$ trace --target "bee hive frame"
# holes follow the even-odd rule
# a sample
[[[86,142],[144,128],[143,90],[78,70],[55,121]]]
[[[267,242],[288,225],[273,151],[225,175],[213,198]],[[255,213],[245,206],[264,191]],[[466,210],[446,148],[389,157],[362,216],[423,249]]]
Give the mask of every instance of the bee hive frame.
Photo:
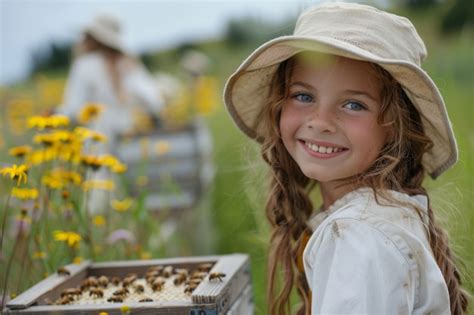
[[[43,280],[7,303],[6,314],[98,314],[101,310],[113,314],[121,314],[121,307],[125,305],[129,307],[132,314],[184,314],[188,315],[253,314],[253,309],[249,257],[243,253],[219,256],[202,256],[149,260],[92,263],[87,261],[77,265],[72,264],[65,267],[72,273],[68,276],[54,274]],[[82,280],[90,276],[96,276],[105,275],[109,277],[118,276],[122,277],[129,273],[136,273],[141,277],[149,267],[159,265],[171,265],[175,268],[192,268],[203,263],[214,263],[213,268],[209,272],[221,272],[227,274],[221,281],[204,281],[191,293],[191,301],[158,301],[142,303],[137,302],[71,305],[47,305],[48,300],[55,301],[65,289],[79,286]]]

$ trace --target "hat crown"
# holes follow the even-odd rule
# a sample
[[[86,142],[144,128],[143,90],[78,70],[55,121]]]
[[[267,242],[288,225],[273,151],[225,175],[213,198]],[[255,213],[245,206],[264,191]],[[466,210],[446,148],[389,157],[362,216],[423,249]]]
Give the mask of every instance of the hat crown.
[[[409,20],[403,17],[388,13],[369,6],[352,3],[326,3],[311,8],[301,14],[296,24],[294,32],[294,36],[322,36],[342,41],[360,48],[378,57],[413,63],[419,66],[426,57],[427,53],[424,43]]]

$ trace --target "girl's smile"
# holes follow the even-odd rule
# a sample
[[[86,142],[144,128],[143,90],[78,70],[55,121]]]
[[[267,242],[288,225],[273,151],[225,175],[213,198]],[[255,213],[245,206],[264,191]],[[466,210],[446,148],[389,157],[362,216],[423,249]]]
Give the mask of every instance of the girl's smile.
[[[345,180],[363,172],[371,166],[381,151],[386,141],[386,133],[384,129],[378,122],[378,117],[380,106],[380,89],[378,79],[373,69],[368,63],[340,57],[335,57],[328,62],[315,63],[307,59],[297,58],[290,78],[288,94],[283,104],[280,120],[280,129],[283,142],[286,148],[305,175],[320,182],[322,186],[330,182]]]

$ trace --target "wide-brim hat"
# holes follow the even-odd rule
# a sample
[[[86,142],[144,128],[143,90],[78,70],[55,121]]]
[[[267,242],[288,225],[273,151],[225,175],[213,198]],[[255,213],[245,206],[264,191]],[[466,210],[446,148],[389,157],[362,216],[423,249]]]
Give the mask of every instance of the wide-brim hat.
[[[121,52],[125,52],[124,46],[122,40],[122,27],[120,21],[117,17],[107,14],[102,14],[94,18],[94,19],[91,23],[84,28],[84,33],[88,34],[96,40],[106,46],[114,49]]]
[[[420,113],[424,130],[435,145],[423,157],[423,165],[431,177],[435,178],[458,161],[458,151],[455,139],[443,99],[434,82],[421,67],[421,63],[427,56],[426,48],[411,22],[406,18],[382,11],[370,6],[358,4],[357,3],[323,3],[306,10],[299,16],[293,35],[278,37],[263,44],[250,55],[229,78],[224,89],[224,101],[229,112],[238,127],[248,136],[262,142],[265,135],[264,127],[259,118],[260,112],[267,103],[271,81],[280,63],[303,51],[311,51],[330,54],[377,64],[386,70],[397,80]]]

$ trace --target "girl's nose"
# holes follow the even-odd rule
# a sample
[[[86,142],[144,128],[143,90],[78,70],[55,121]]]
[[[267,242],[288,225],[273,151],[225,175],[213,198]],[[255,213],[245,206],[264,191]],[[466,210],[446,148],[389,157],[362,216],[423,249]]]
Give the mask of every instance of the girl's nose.
[[[309,116],[306,123],[308,128],[320,132],[325,132],[332,133],[336,132],[336,122],[335,124],[336,117],[335,113],[328,109],[321,106],[316,106],[315,108]]]

